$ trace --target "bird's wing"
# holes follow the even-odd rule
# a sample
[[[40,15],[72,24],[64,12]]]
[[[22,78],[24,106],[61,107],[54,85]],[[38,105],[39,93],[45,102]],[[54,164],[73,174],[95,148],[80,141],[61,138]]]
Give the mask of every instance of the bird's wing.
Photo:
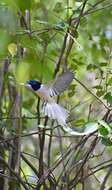
[[[65,72],[60,76],[55,79],[48,88],[49,92],[49,95],[52,96],[57,96],[58,95],[67,89],[69,85],[72,81],[74,77],[74,73],[72,71],[68,70]]]

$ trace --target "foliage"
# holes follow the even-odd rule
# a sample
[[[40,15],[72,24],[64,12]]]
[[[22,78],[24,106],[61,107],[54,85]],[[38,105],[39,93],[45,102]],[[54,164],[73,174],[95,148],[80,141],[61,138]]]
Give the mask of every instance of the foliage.
[[[19,189],[67,189],[97,189],[112,188],[110,179],[112,162],[111,158],[112,134],[112,34],[112,27],[111,23],[112,17],[112,3],[108,0],[65,0],[61,1],[55,0],[50,1],[46,0],[27,0],[27,2],[22,0],[1,0],[0,3],[0,94],[0,153],[0,189],[10,190]],[[56,123],[56,121],[49,119],[42,114],[42,102],[25,88],[20,86],[20,83],[24,83],[29,79],[40,79],[43,83],[47,83],[61,73],[67,68],[73,70],[75,74],[74,80],[67,91],[56,100],[70,111],[70,115],[67,126],[63,128]]]

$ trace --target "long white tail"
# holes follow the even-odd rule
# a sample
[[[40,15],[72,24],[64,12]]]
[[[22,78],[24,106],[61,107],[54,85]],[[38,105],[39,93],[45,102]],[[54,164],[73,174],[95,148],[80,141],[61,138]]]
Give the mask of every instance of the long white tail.
[[[66,125],[66,121],[69,114],[69,111],[57,104],[58,103],[52,102],[48,102],[44,105],[43,110],[45,114],[46,115],[51,118],[54,119],[56,119],[60,125],[65,126]]]

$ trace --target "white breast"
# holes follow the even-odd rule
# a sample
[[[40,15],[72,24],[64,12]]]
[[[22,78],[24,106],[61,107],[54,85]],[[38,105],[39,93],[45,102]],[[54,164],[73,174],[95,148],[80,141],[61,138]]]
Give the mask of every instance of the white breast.
[[[41,85],[41,88],[36,91],[36,93],[39,97],[45,101],[52,101],[54,100],[50,97],[48,89],[43,85]]]

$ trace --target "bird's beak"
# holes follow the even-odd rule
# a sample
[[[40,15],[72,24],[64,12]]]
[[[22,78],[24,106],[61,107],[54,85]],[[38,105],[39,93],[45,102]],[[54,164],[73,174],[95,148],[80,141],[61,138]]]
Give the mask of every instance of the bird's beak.
[[[31,85],[26,83],[26,84],[23,85],[28,89],[32,90],[32,89]]]
[[[31,85],[26,83],[19,83],[20,85],[25,87],[29,89],[31,89]]]

